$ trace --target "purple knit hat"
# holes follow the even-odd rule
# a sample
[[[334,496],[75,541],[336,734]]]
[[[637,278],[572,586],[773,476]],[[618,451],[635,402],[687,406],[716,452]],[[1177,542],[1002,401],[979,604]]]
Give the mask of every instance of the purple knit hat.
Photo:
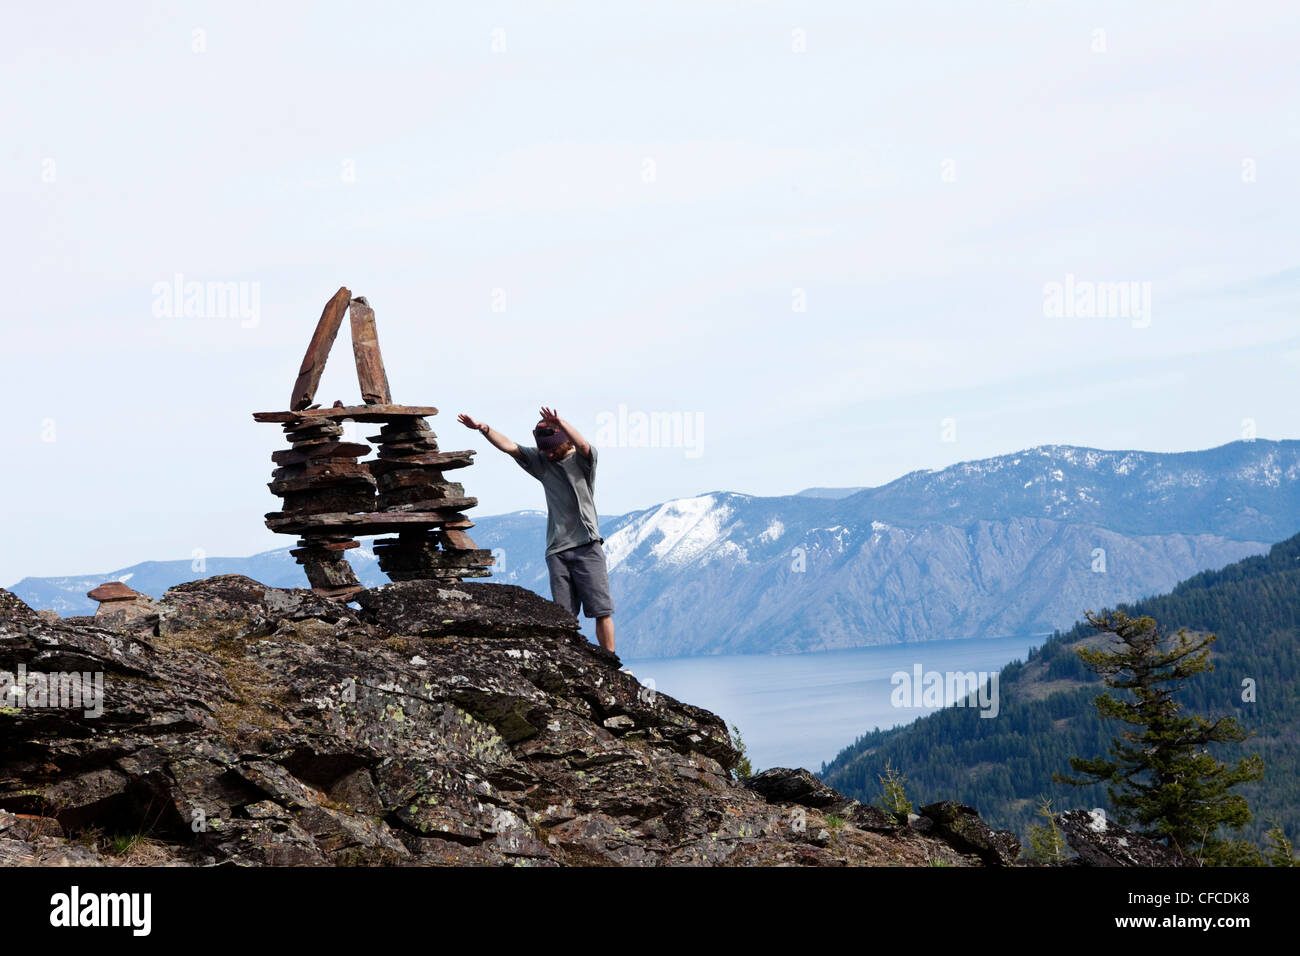
[[[545,453],[560,447],[569,441],[568,436],[561,430],[548,425],[544,422],[539,422],[532,432],[537,444],[537,448]]]

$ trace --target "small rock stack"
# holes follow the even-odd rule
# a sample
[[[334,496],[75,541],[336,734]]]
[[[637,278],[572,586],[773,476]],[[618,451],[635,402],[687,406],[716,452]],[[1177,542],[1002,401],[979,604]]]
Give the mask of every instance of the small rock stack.
[[[100,603],[93,618],[96,625],[112,628],[124,628],[158,613],[158,605],[149,595],[138,592],[119,581],[112,581],[100,585],[87,593],[87,597]]]

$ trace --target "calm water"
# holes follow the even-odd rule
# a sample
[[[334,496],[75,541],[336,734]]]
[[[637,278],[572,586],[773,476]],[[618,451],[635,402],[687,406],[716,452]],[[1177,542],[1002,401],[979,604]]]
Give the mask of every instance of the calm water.
[[[778,766],[807,768],[815,772],[865,731],[907,723],[934,708],[892,706],[892,675],[900,670],[911,674],[916,663],[925,671],[998,671],[1013,659],[1025,660],[1029,648],[1043,644],[1044,636],[931,642],[810,654],[775,656],[747,655],[631,660],[624,663],[642,682],[653,678],[655,690],[714,712],[739,727],[755,770]]]

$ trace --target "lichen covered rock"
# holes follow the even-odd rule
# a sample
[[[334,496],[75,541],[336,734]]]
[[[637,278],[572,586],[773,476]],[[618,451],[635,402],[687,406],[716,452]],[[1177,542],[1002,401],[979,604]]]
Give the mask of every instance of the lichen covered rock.
[[[156,614],[113,628],[89,619],[46,619],[0,590],[0,672],[27,674],[27,698],[0,706],[0,862],[294,865],[659,865],[909,865],[1005,863],[1004,844],[973,836],[983,831],[964,813],[960,830],[944,814],[931,836],[845,798],[805,771],[770,770],[742,785],[730,773],[739,757],[721,717],[642,686],[616,658],[583,638],[572,615],[529,591],[504,584],[404,582],[362,592],[351,607],[306,591],[273,589],[241,576],[222,576],[177,586],[157,602]],[[75,704],[35,694],[33,679],[50,689],[71,672],[99,681],[101,695]]]
[[[1055,820],[1069,846],[1078,854],[1077,862],[1084,865],[1107,867],[1158,866],[1195,866],[1195,861],[1181,855],[1172,849],[1129,831],[1111,821],[1099,810],[1070,810],[1056,815]]]

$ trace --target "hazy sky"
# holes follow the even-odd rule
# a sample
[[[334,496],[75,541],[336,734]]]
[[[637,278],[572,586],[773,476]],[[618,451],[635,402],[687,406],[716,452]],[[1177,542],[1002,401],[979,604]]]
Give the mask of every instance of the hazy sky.
[[[1267,438],[1300,436],[1295,387],[1300,368],[1300,23],[1295,3],[655,3],[262,3],[21,5],[8,10],[0,105],[4,278],[4,538],[0,585],[31,575],[108,571],[143,559],[244,554],[292,543],[262,526],[279,427],[252,423],[251,411],[282,409],[322,305],[341,284],[372,302],[396,400],[437,405],[442,447],[483,449],[464,479],[484,515],[543,505],[539,485],[453,419],[464,410],[523,440],[546,402],[595,439],[601,414],[677,412],[694,428],[695,448],[635,448],[627,435],[602,450],[597,502],[609,514],[715,489],[782,495],[810,485],[876,485],[910,471],[1052,443],[1159,450],[1200,449],[1240,438],[1246,418]],[[250,307],[245,314],[191,314],[161,293],[179,275],[206,293],[234,282]],[[1098,316],[1052,312],[1052,282],[1077,295],[1120,282],[1135,295]],[[318,397],[359,398],[345,327]]]

